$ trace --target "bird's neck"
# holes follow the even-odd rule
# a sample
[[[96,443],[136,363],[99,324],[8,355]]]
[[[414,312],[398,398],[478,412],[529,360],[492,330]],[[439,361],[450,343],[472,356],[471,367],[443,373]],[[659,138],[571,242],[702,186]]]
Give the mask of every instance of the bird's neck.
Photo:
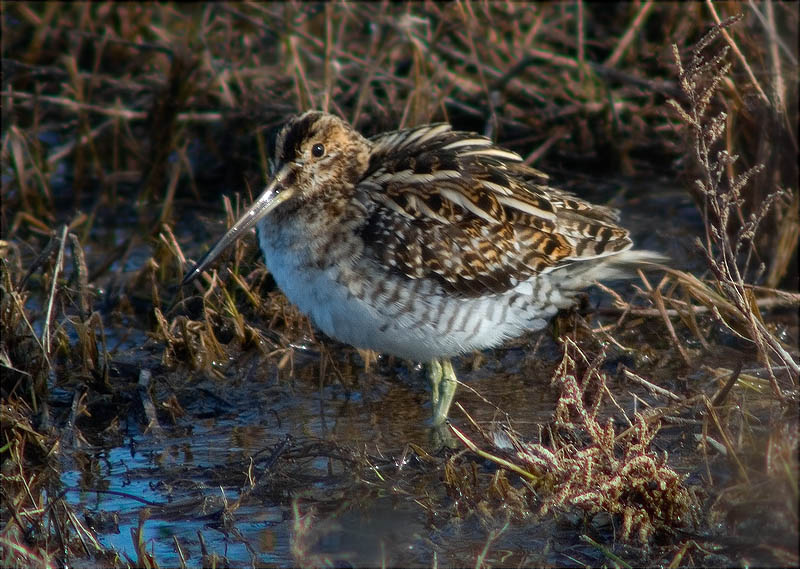
[[[267,249],[282,250],[295,255],[309,264],[320,266],[339,262],[360,254],[360,247],[353,244],[353,236],[357,234],[356,227],[362,223],[367,213],[354,197],[355,193],[354,188],[337,188],[336,191],[327,191],[317,195],[313,201],[299,204],[286,203],[279,207],[259,223],[259,236],[262,247],[268,256]]]

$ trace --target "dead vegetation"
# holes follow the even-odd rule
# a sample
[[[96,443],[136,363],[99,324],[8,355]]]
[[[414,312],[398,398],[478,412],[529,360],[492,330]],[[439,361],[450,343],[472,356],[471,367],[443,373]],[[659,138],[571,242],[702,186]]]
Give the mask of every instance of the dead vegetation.
[[[656,282],[643,277],[633,300],[607,288],[614,306],[596,311],[604,320],[569,335],[553,379],[561,395],[553,421],[538,440],[515,433],[513,416],[504,431],[473,424],[479,443],[456,422],[463,443],[502,467],[491,473],[469,453],[443,458],[415,449],[421,472],[441,472],[454,505],[427,487],[413,496],[434,519],[469,516],[502,521],[506,506],[519,519],[565,517],[576,510],[595,532],[576,529],[586,550],[600,552],[602,561],[691,565],[757,562],[797,565],[797,458],[798,337],[797,247],[798,237],[796,4],[789,3],[644,3],[627,4],[408,3],[404,4],[230,4],[4,3],[2,10],[2,203],[0,207],[0,368],[2,372],[2,565],[48,567],[84,559],[117,565],[159,565],[143,529],[150,515],[143,512],[131,536],[130,557],[104,548],[86,518],[72,509],[58,474],[80,449],[122,444],[125,421],[134,421],[147,436],[161,436],[187,422],[171,372],[188,385],[198,377],[220,381],[238,358],[256,358],[283,378],[295,378],[298,344],[322,354],[323,364],[311,382],[347,382],[309,324],[276,290],[251,244],[239,242],[221,265],[187,290],[176,290],[189,258],[197,258],[212,235],[220,234],[220,195],[228,225],[268,172],[267,132],[292,112],[314,107],[341,114],[367,134],[441,119],[494,137],[532,162],[566,177],[681,174],[706,227],[697,246],[708,268],[704,274],[670,269]],[[387,459],[347,449],[309,446],[274,459],[309,460],[330,453],[381,489],[409,488],[381,473]],[[293,561],[308,565],[332,561],[313,552],[311,504],[299,506],[277,491],[269,496],[293,511]],[[491,531],[476,562],[490,565],[507,526]],[[681,432],[683,454],[656,451],[666,432]],[[645,395],[631,398],[610,391],[608,376]],[[600,371],[612,354],[644,364]],[[756,527],[775,537],[759,545],[742,538]],[[204,562],[226,563],[222,552],[208,551],[200,533]],[[238,502],[223,507],[230,522]],[[289,488],[293,476],[275,477]],[[181,565],[186,554],[175,539]]]
[[[667,456],[656,453],[650,448],[659,425],[638,412],[632,420],[625,415],[626,429],[618,432],[611,417],[602,424],[599,415],[608,389],[606,375],[598,371],[603,355],[591,361],[572,340],[566,339],[564,349],[564,356],[554,376],[561,393],[553,422],[547,433],[548,444],[527,443],[509,427],[489,434],[471,421],[493,452],[483,451],[454,425],[450,428],[469,449],[523,477],[534,501],[537,515],[545,515],[554,510],[579,509],[590,518],[599,513],[618,515],[621,519],[618,538],[626,542],[635,537],[643,545],[647,545],[655,531],[688,526],[694,500],[683,484],[682,477],[667,465]],[[457,485],[459,480],[453,476],[450,483]],[[498,479],[493,479],[493,487],[498,489]],[[508,486],[503,494],[514,492]],[[588,409],[586,399],[593,400]]]
[[[753,285],[766,273],[766,263],[762,260],[755,243],[761,236],[761,224],[778,209],[778,216],[791,219],[794,214],[789,210],[793,190],[779,185],[782,180],[773,178],[775,184],[758,202],[750,204],[749,215],[745,209],[747,189],[765,168],[764,163],[757,163],[741,172],[735,172],[739,156],[718,144],[726,132],[727,112],[711,115],[711,102],[719,86],[726,78],[731,66],[727,59],[729,46],[708,54],[709,45],[735,21],[729,20],[709,32],[693,49],[688,67],[683,65],[677,46],[673,46],[681,87],[689,102],[685,107],[673,100],[669,101],[688,127],[701,177],[695,181],[701,199],[706,231],[705,240],[698,239],[698,247],[703,253],[714,280],[712,294],[723,301],[710,303],[713,315],[733,334],[754,343],[762,363],[766,366],[775,396],[784,398],[783,389],[795,391],[800,368],[791,347],[787,347],[768,330],[760,311]],[[773,267],[779,259],[789,259],[792,253],[788,251],[775,251]],[[776,376],[774,364],[788,380],[781,389]],[[800,302],[800,296],[788,294],[787,301],[797,306]],[[785,115],[785,109],[774,108],[774,114]],[[782,200],[785,208],[774,208]],[[772,245],[787,246],[779,240]],[[790,231],[797,236],[797,226]],[[785,95],[777,95],[781,103]],[[761,289],[770,293],[768,286]],[[766,98],[762,103],[770,104]]]

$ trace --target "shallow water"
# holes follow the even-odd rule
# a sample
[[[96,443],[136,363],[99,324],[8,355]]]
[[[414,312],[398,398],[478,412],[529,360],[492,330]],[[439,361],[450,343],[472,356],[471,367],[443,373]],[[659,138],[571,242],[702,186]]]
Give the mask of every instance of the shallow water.
[[[208,551],[223,555],[232,566],[269,565],[292,566],[298,562],[291,545],[300,543],[316,566],[329,561],[339,566],[471,566],[491,535],[507,525],[501,508],[491,520],[474,514],[459,518],[446,510],[459,498],[448,495],[441,482],[446,451],[438,449],[426,424],[431,411],[423,371],[384,362],[368,373],[353,365],[355,385],[347,390],[339,382],[318,388],[319,365],[314,356],[298,354],[295,380],[277,379],[275,370],[255,360],[230,367],[225,379],[201,379],[188,383],[167,378],[155,388],[155,402],[174,392],[186,413],[173,425],[163,424],[161,435],[143,431],[142,420],[132,420],[121,428],[123,444],[102,448],[84,448],[73,452],[74,466],[65,465],[61,482],[71,490],[66,498],[92,521],[115,516],[116,524],[95,527],[102,543],[136,560],[131,530],[138,526],[141,509],[149,507],[150,517],[143,525],[147,548],[163,567],[179,564],[174,542],[177,538],[190,567],[201,564],[200,534]],[[550,422],[558,395],[549,378],[558,361],[556,346],[547,334],[517,341],[518,345],[486,352],[487,361],[473,372],[464,364],[455,369],[468,388],[460,386],[457,399],[483,426],[506,417],[481,399],[485,397],[515,420],[514,427],[527,439],[536,439],[541,425]],[[492,545],[490,557],[495,564],[567,564],[603,561],[596,551],[577,540],[585,530],[579,521],[557,517],[510,522]],[[635,405],[628,391],[647,401],[649,395],[628,386],[612,388],[627,410]],[[297,538],[294,505],[300,515],[312,515],[308,530]],[[430,461],[421,460],[408,444],[414,444],[435,455]],[[464,417],[453,410],[453,423],[465,428]],[[238,507],[225,515],[225,505],[242,499]],[[528,357],[535,341],[539,341],[535,359]],[[122,494],[92,492],[98,488]],[[248,483],[248,470],[256,487]],[[488,462],[482,468],[495,471]]]
[[[316,519],[304,540],[315,554],[332,558],[338,564],[431,566],[435,549],[439,564],[465,564],[475,557],[475,548],[485,540],[488,532],[476,519],[431,526],[428,512],[414,503],[432,491],[443,492],[438,481],[442,469],[421,463],[406,445],[412,442],[435,453],[426,422],[430,409],[422,371],[398,368],[399,380],[391,368],[385,373],[359,373],[357,387],[346,391],[339,383],[317,389],[312,378],[318,373],[319,365],[309,361],[298,370],[295,382],[276,381],[274,371],[265,366],[250,371],[248,381],[202,380],[178,391],[177,396],[187,414],[173,426],[165,425],[161,436],[142,432],[140,423],[130,422],[121,447],[80,449],[73,468],[64,468],[62,483],[72,490],[66,498],[92,519],[115,515],[119,522],[107,528],[96,528],[103,544],[136,559],[130,531],[138,526],[140,509],[148,506],[152,515],[144,525],[147,544],[162,567],[179,563],[173,540],[177,537],[192,566],[200,561],[199,531],[209,551],[224,555],[232,565],[267,564],[294,565],[290,544],[294,523],[291,505],[295,499],[301,515],[314,508]],[[556,394],[546,387],[548,378],[526,378],[516,373],[493,374],[487,367],[461,374],[466,384],[482,393],[490,393],[494,402],[513,416],[526,417],[529,428],[550,418]],[[459,399],[482,422],[490,420],[494,412],[466,389]],[[233,513],[226,528],[223,504],[237,501],[247,486],[245,473],[250,467],[257,486]],[[274,449],[286,443],[280,461],[291,455],[291,465],[273,473],[267,462]],[[349,452],[337,450],[340,446],[373,458],[374,470],[349,463]],[[97,487],[149,501],[145,504],[123,495],[92,492]],[[526,540],[534,538],[533,526],[525,525]],[[515,349],[504,360],[523,360]]]

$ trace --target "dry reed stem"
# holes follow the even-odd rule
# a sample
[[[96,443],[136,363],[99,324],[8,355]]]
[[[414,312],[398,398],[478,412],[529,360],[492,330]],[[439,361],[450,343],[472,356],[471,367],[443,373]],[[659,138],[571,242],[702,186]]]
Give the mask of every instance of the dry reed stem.
[[[767,367],[775,396],[781,399],[786,398],[773,371],[773,359],[780,366],[791,370],[791,383],[796,385],[800,370],[800,365],[766,328],[751,291],[745,285],[744,281],[759,224],[782,192],[778,189],[769,193],[763,203],[740,228],[735,238],[730,238],[727,233],[731,214],[739,211],[742,190],[762,167],[758,164],[735,177],[730,167],[738,158],[725,151],[713,151],[714,145],[725,131],[726,117],[724,112],[714,116],[708,116],[710,102],[719,84],[729,71],[731,65],[726,62],[727,47],[708,57],[703,52],[725,28],[733,24],[736,19],[731,19],[713,29],[694,48],[688,67],[683,66],[677,46],[672,46],[681,84],[689,104],[685,107],[673,100],[669,101],[689,127],[702,177],[696,180],[699,191],[705,198],[706,208],[704,212],[706,229],[705,243],[699,245],[716,280],[718,290],[733,306],[733,312],[742,323],[747,331],[747,338],[755,344],[762,360]],[[713,312],[729,330],[738,336],[744,337],[724,320],[718,310],[714,308]],[[748,254],[742,263],[740,253],[746,250]],[[727,180],[723,181],[723,173],[727,171]]]

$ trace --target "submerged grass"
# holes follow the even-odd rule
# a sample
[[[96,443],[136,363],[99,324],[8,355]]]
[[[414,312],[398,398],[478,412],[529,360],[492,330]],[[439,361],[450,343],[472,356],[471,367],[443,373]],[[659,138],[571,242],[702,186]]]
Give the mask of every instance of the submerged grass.
[[[58,477],[62,461],[83,445],[122,440],[119,424],[131,415],[145,433],[179,421],[183,410],[174,395],[159,401],[153,388],[169,372],[220,379],[232,358],[252,352],[287,378],[294,375],[297,345],[323,353],[320,382],[345,381],[307,320],[278,293],[251,245],[239,242],[220,269],[179,292],[176,284],[207,238],[206,219],[218,217],[220,195],[229,226],[270,170],[265,134],[293,112],[315,107],[338,113],[367,134],[441,119],[492,136],[533,163],[542,161],[567,172],[684,176],[705,225],[697,246],[708,268],[703,275],[670,268],[657,283],[644,279],[634,300],[608,289],[614,305],[596,313],[614,320],[573,328],[553,380],[562,393],[554,419],[537,442],[475,424],[481,444],[456,426],[465,445],[503,467],[490,471],[466,454],[444,457],[410,449],[425,470],[440,470],[455,505],[426,490],[418,503],[431,514],[501,519],[499,503],[521,518],[582,512],[599,529],[581,541],[613,563],[691,565],[758,560],[797,565],[798,430],[797,265],[798,221],[796,3],[592,3],[569,4],[455,3],[222,4],[4,3],[2,9],[2,202],[0,206],[0,363],[2,370],[2,517],[0,565],[50,567],[87,559],[110,565],[159,566],[143,534],[146,512],[131,537],[136,560],[101,547],[95,532],[69,505]],[[331,560],[313,552],[311,507],[292,502],[293,554],[298,564],[317,565]],[[649,394],[648,400],[610,392],[602,368],[608,351],[664,365],[620,366],[614,377]],[[309,449],[286,454],[288,461],[333,453],[368,479],[385,457],[367,457],[341,446]],[[652,450],[667,429],[684,433],[695,458]],[[475,564],[490,563],[505,530],[494,528],[476,555]],[[754,527],[768,528],[774,538],[758,545],[741,539]],[[226,558],[203,545],[204,564],[226,564]],[[687,463],[701,466],[700,480],[686,481]],[[141,350],[131,364],[125,355],[130,342]],[[610,538],[602,516],[620,524]],[[733,344],[737,357],[716,356]],[[54,404],[66,391],[69,404]]]

